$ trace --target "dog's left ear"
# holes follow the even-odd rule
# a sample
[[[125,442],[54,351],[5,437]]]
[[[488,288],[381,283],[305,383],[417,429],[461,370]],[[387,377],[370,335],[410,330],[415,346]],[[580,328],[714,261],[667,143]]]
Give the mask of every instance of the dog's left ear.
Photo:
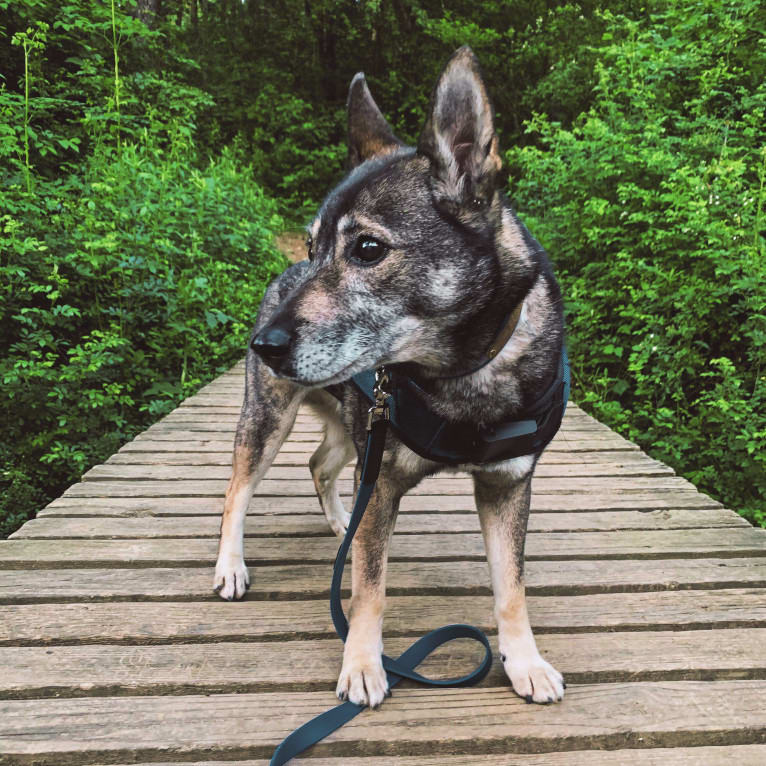
[[[396,137],[373,99],[366,82],[364,74],[360,72],[355,75],[350,85],[347,104],[348,118],[348,145],[349,149],[348,160],[349,166],[353,168],[373,157],[390,153],[405,145]]]
[[[488,204],[492,199],[498,173],[502,165],[494,126],[493,111],[479,68],[478,60],[469,47],[464,46],[453,55],[441,75],[433,92],[430,114],[419,139],[418,151],[430,159],[435,182],[434,189],[440,201],[460,207],[467,205],[480,206]]]

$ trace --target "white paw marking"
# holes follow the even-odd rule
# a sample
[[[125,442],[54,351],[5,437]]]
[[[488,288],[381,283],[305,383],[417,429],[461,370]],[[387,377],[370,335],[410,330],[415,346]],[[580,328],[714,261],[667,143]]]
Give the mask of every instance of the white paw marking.
[[[237,556],[227,556],[219,559],[216,565],[214,583],[214,591],[222,598],[229,601],[242,599],[250,585],[250,579],[248,570],[242,558]]]
[[[528,702],[544,704],[563,700],[565,686],[563,676],[551,665],[538,654],[530,659],[516,658],[510,655],[501,655],[505,671],[511,682],[514,692]]]
[[[349,656],[345,652],[343,665],[336,689],[336,694],[340,700],[348,700],[359,705],[367,705],[373,708],[377,708],[389,693],[387,677],[382,665],[381,653],[368,653],[358,652]]]
[[[325,505],[325,514],[329,524],[334,534],[340,537],[344,537],[350,520],[350,513],[344,509]],[[332,511],[329,510],[332,507]]]

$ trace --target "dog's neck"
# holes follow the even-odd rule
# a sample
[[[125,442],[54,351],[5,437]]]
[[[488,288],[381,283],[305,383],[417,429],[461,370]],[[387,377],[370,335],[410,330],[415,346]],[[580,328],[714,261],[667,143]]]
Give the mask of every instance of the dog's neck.
[[[480,355],[478,361],[468,364],[464,362],[462,368],[447,375],[436,375],[432,377],[433,381],[459,378],[473,374],[492,361],[511,338],[519,322],[523,306],[523,298],[507,315],[505,320],[489,344]],[[478,349],[482,347],[474,343],[473,347]]]
[[[434,390],[440,381],[457,381],[461,378],[467,378],[490,363],[500,352],[513,335],[519,323],[528,289],[519,285],[518,267],[514,265],[514,255],[497,240],[494,248],[498,271],[498,279],[493,289],[477,312],[453,329],[454,339],[452,358],[437,366],[412,365],[409,371],[412,377],[423,382],[426,389]],[[502,218],[510,210],[499,193],[493,202],[490,214],[494,217],[496,231],[509,223]],[[537,278],[537,269],[533,269],[526,277],[530,288]]]

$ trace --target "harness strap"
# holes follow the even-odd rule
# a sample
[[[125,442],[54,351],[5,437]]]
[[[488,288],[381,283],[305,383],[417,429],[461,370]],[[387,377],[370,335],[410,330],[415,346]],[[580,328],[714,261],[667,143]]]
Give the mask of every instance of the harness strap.
[[[488,638],[483,631],[473,626],[462,624],[453,624],[434,630],[422,637],[396,659],[383,655],[383,664],[390,689],[404,677],[437,687],[474,685],[485,677],[492,665],[492,653]],[[384,417],[371,421],[362,466],[360,485],[345,537],[338,550],[334,564],[330,601],[331,615],[338,636],[345,642],[348,632],[348,623],[341,604],[341,583],[348,550],[373,492],[381,468],[388,420]],[[485,647],[485,658],[473,672],[459,678],[439,680],[427,678],[413,670],[420,662],[437,648],[447,642],[459,638],[475,639]],[[276,749],[270,761],[270,766],[281,766],[346,723],[366,707],[347,701],[317,716],[288,735]]]
[[[562,346],[555,379],[537,400],[516,416],[520,419],[497,423],[487,427],[479,427],[472,423],[449,422],[430,409],[427,395],[415,380],[394,369],[389,369],[391,392],[389,404],[390,414],[390,426],[405,445],[425,459],[449,465],[482,464],[500,461],[541,452],[557,433],[564,415],[570,388],[570,370],[566,347]],[[369,403],[374,401],[374,372],[366,371],[353,376],[350,381]]]

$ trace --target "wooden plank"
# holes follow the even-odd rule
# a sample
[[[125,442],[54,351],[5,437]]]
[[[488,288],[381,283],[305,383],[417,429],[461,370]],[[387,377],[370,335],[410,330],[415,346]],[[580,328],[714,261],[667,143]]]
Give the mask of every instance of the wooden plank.
[[[336,638],[293,642],[286,645],[275,642],[227,642],[190,645],[118,646],[0,647],[0,698],[15,699],[65,695],[70,696],[121,694],[169,694],[283,691],[334,689],[341,664],[342,645]],[[662,631],[542,635],[537,643],[541,653],[564,674],[568,683],[610,683],[626,681],[722,680],[727,679],[766,678],[766,628],[675,632]],[[483,648],[474,642],[458,640],[441,647],[417,668],[429,678],[450,678],[470,671],[483,658]],[[495,662],[481,687],[503,687],[509,684],[495,647]],[[418,636],[389,638],[384,651],[398,657]]]
[[[200,479],[171,481],[153,480],[102,481],[82,482],[70,486],[63,494],[68,497],[132,497],[175,496],[180,497],[223,496],[229,479]],[[611,491],[620,490],[632,491],[651,489],[694,489],[692,485],[683,478],[675,476],[647,477],[643,476],[571,477],[562,478],[540,476],[533,480],[534,487],[547,493],[558,492],[562,493]],[[315,496],[315,489],[312,480],[274,480],[264,479],[255,487],[254,496]],[[473,492],[473,482],[468,478],[453,478],[439,480],[427,478],[407,494],[415,495],[465,495]],[[351,494],[353,487],[352,482],[339,480],[338,487],[341,494]]]
[[[766,556],[766,530],[734,527],[726,530],[712,529],[615,532],[548,532],[529,535],[526,542],[526,559],[595,559]],[[215,560],[218,540],[211,538],[172,538],[168,539],[72,540],[40,540],[8,539],[0,548],[0,568],[40,568],[81,566],[174,565],[191,566]],[[446,533],[439,535],[394,534],[389,557],[391,561],[418,561],[485,560],[482,535],[469,533]],[[332,562],[335,558],[338,541],[333,537],[245,538],[245,557],[254,563],[307,563]]]
[[[186,413],[175,410],[149,427],[146,432],[163,431],[193,431],[234,432],[238,422],[238,415],[221,413],[211,414]],[[613,432],[601,423],[569,418],[562,421],[561,430],[566,431],[589,432],[608,434]],[[302,420],[295,423],[291,432],[291,436],[312,434],[314,438],[320,438],[324,430],[324,424],[319,420],[306,421]]]
[[[661,490],[637,492],[606,492],[595,495],[580,493],[570,495],[537,493],[533,488],[531,507],[533,512],[558,512],[603,510],[610,511],[721,508],[720,503],[695,491],[681,490],[675,491]],[[184,498],[160,496],[151,498],[93,498],[59,497],[39,512],[39,516],[62,515],[164,516],[210,514],[220,516],[223,506],[223,497],[194,497]],[[475,500],[472,494],[460,496],[405,495],[401,502],[401,512],[475,512]],[[301,513],[316,513],[319,509],[316,497],[283,497],[278,502],[268,497],[253,497],[248,508],[249,515],[266,513],[275,515]]]
[[[681,747],[666,748],[652,747],[641,749],[622,749],[609,751],[591,750],[578,750],[571,752],[547,752],[543,754],[514,754],[511,762],[507,754],[500,755],[482,754],[470,759],[465,755],[454,756],[438,755],[364,757],[344,756],[342,762],[335,758],[298,758],[291,761],[289,766],[466,766],[478,764],[482,766],[727,766],[762,766],[766,761],[766,745],[748,745]],[[268,766],[268,759],[227,761],[225,766]],[[188,762],[153,762],[151,766],[190,766]],[[193,766],[224,766],[221,761],[195,761]]]
[[[525,567],[526,590],[529,595],[575,595],[649,591],[751,587],[766,587],[766,559],[752,558],[704,559],[529,561]],[[213,568],[212,564],[202,567],[87,568],[58,569],[53,577],[47,569],[5,570],[0,578],[0,604],[18,604],[82,600],[212,600]],[[389,562],[386,585],[388,596],[491,595],[487,564],[483,561],[453,562]],[[329,598],[331,568],[329,564],[252,566],[249,599],[292,600]],[[343,593],[348,596],[348,582]]]
[[[201,452],[197,453],[185,452],[176,453],[167,451],[147,452],[128,451],[115,453],[106,460],[107,465],[218,465],[232,467],[232,449],[229,447],[221,452]],[[578,465],[597,464],[652,467],[664,465],[636,450],[611,451],[603,450],[586,452],[564,452],[548,451],[544,452],[538,464],[537,471],[543,466],[548,466],[573,463]],[[268,473],[273,478],[302,478],[308,476],[308,460],[295,453],[278,453]],[[355,460],[344,469],[344,478],[350,478]]]
[[[207,465],[203,468],[197,465],[128,465],[111,463],[96,465],[83,475],[82,481],[135,481],[156,480],[169,481],[205,479],[229,480],[231,473],[230,457],[228,466]],[[547,478],[644,476],[673,476],[674,472],[669,467],[659,463],[626,463],[616,461],[612,462],[592,463],[541,464],[535,468],[535,479]],[[284,477],[284,471],[275,473],[270,470],[262,481],[267,481],[282,478],[286,479],[311,481],[309,469],[305,468]],[[458,477],[468,479],[461,474],[443,473],[430,478],[437,480],[453,480]],[[341,481],[351,481],[353,476],[353,467],[347,467],[341,477]]]
[[[152,424],[154,426],[172,422],[191,422],[201,424],[218,424],[224,422],[232,426],[236,425],[242,405],[217,405],[209,407],[191,406],[183,404]],[[570,427],[576,424],[577,429],[609,431],[607,426],[587,415],[568,412],[562,423]],[[295,419],[293,430],[304,431],[322,431],[325,422],[322,417],[306,414],[298,414]]]
[[[161,422],[151,426],[135,437],[137,439],[168,439],[191,440],[201,438],[234,439],[236,421],[223,422],[198,424],[186,422]],[[582,428],[577,424],[562,424],[556,438],[572,441],[580,438],[589,439],[604,439],[611,440],[617,435],[606,427],[596,428],[589,426]],[[288,437],[288,441],[296,442],[319,443],[322,438],[321,430],[308,432],[300,430],[293,430]]]
[[[60,644],[203,642],[226,640],[254,640],[285,641],[336,636],[325,599],[301,601],[257,601],[248,599],[230,604],[212,596],[202,609],[199,602],[109,602],[0,605],[0,645],[34,646]],[[527,600],[531,622],[537,633],[667,630],[766,627],[766,603],[762,589],[730,589],[641,592],[554,596],[530,596]],[[416,636],[446,623],[465,622],[494,633],[493,601],[490,596],[444,596],[388,597],[383,636]]]
[[[234,433],[234,427],[228,428],[212,428],[197,430],[184,427],[174,428],[162,428],[158,425],[150,427],[136,436],[134,440],[152,440],[193,441],[203,439],[211,439],[233,441]],[[631,445],[631,443],[606,428],[604,431],[592,430],[581,430],[563,427],[553,439],[557,442],[575,443],[579,440],[588,440],[601,443],[614,443]],[[321,433],[309,433],[293,432],[287,438],[287,442],[300,442],[317,443],[322,440]]]
[[[232,450],[234,438],[212,435],[208,438],[201,438],[199,433],[183,440],[173,435],[160,435],[157,439],[145,437],[137,438],[121,447],[119,452],[155,452],[159,451],[180,452],[219,452]],[[551,442],[546,451],[563,451],[568,452],[601,450],[622,451],[639,451],[637,446],[619,437],[585,437],[574,440],[558,434]],[[288,443],[282,446],[282,451],[305,452],[309,455],[313,450],[305,445],[297,446]]]
[[[220,519],[216,516],[174,517],[156,518],[152,520],[109,517],[99,518],[67,518],[46,516],[30,521],[12,535],[10,539],[52,539],[75,538],[86,539],[219,537]],[[645,513],[641,511],[545,514],[531,513],[528,527],[528,532],[599,531],[748,527],[748,522],[734,512],[720,509],[692,510],[678,509]],[[324,516],[318,509],[315,514],[285,515],[253,515],[247,523],[246,535],[250,537],[334,536]],[[400,534],[466,532],[480,532],[478,513],[461,514],[425,513],[399,515],[395,531]]]
[[[766,680],[730,681],[641,682],[569,686],[567,703],[550,707],[527,705],[504,687],[459,689],[400,689],[376,711],[365,711],[312,749],[312,756],[449,754],[532,752],[601,748],[762,743],[766,737],[766,708],[762,703]],[[41,763],[71,764],[104,756],[112,760],[119,754],[144,755],[156,760],[163,755],[190,757],[268,757],[276,745],[296,727],[333,704],[329,691],[215,695],[106,697],[74,699],[12,700],[0,703],[0,750],[20,764]]]

